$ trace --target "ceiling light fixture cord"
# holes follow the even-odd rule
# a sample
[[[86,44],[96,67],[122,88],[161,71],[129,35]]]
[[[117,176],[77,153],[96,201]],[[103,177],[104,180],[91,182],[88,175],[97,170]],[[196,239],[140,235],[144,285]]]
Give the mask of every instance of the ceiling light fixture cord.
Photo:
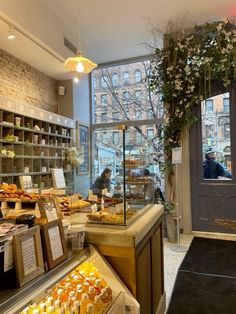
[[[80,21],[81,15],[81,11],[80,1],[78,0],[77,18],[78,22],[78,41],[79,51],[77,55],[73,57],[68,58],[64,64],[65,67],[70,71],[75,73],[75,77],[78,79],[84,75],[90,73],[93,69],[97,67],[97,64],[88,59],[82,55],[81,48],[81,19]]]

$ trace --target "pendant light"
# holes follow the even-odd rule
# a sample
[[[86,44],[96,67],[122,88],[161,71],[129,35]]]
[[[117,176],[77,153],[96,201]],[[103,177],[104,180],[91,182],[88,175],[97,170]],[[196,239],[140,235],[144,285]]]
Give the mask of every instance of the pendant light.
[[[97,67],[97,64],[93,62],[87,58],[83,56],[81,51],[79,51],[79,54],[69,58],[65,61],[64,65],[69,71],[77,73],[79,78],[86,74],[90,73],[93,69]],[[78,25],[80,21],[79,16],[80,11],[79,0],[78,1]],[[78,27],[79,31],[79,48],[81,48],[80,41],[80,27]]]
[[[90,73],[93,69],[97,67],[97,64],[96,64],[87,58],[83,56],[81,52],[79,52],[79,54],[73,57],[68,58],[64,64],[65,67],[70,71],[77,72],[81,74],[85,74]]]

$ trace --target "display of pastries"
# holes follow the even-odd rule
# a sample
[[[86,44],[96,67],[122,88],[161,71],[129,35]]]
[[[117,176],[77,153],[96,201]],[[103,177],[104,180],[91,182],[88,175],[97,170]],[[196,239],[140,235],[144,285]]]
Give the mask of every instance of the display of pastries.
[[[126,160],[122,163],[126,165],[124,166],[135,166],[144,165],[144,161],[139,159],[124,159]]]
[[[117,213],[110,213],[106,211],[99,211],[97,212],[88,214],[87,216],[90,222],[98,222],[107,223],[122,224],[124,221],[124,217],[123,212]],[[132,210],[128,209],[126,213],[126,218],[128,219],[132,217],[132,216],[136,214],[136,210]]]
[[[39,195],[28,193],[22,189],[18,189],[16,185],[15,184],[11,184],[3,183],[1,184],[0,185],[0,199],[3,200],[10,200],[12,199],[20,201],[34,201],[38,200],[41,196]]]

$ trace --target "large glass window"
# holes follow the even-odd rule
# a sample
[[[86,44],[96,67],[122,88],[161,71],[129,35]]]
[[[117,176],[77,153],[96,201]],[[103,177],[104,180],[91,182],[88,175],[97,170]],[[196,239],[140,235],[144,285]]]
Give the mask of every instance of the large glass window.
[[[201,107],[202,133],[202,143],[203,165],[203,179],[222,179],[227,180],[231,178],[231,161],[230,148],[229,150],[231,144],[230,139],[230,118],[229,114],[230,110],[229,108],[230,104],[228,100],[229,100],[229,93],[224,94],[220,94],[210,99],[203,101]]]
[[[113,65],[102,68],[95,69],[92,74],[97,77],[97,82],[101,82],[92,92],[97,98],[97,103],[101,106],[93,106],[93,124],[92,126],[93,134],[97,134],[97,139],[93,148],[93,175],[100,175],[101,171],[105,167],[111,167],[115,173],[122,167],[122,137],[121,133],[117,128],[113,127],[115,122],[117,122],[117,126],[123,123],[126,125],[127,129],[125,138],[125,142],[129,150],[133,151],[133,148],[138,146],[146,148],[147,144],[150,150],[149,155],[149,162],[153,169],[159,168],[160,154],[157,150],[160,146],[155,142],[157,131],[157,126],[152,123],[148,124],[146,120],[151,119],[158,116],[159,109],[162,105],[160,96],[150,92],[148,82],[145,75],[150,67],[150,62],[147,60],[139,62],[127,63],[121,65]],[[114,123],[106,128],[104,124],[111,122]],[[94,125],[97,123],[103,123],[103,126]],[[134,122],[134,126],[130,127],[133,123]],[[138,126],[135,121],[138,121]]]

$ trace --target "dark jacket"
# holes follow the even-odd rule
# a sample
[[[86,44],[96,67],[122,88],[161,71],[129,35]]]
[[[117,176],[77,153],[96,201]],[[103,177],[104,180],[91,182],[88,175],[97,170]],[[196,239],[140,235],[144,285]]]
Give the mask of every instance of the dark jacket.
[[[219,162],[215,160],[206,160],[203,165],[203,177],[206,179],[216,179],[220,176],[230,178],[232,178],[232,176],[230,172]]]
[[[101,190],[105,188],[107,188],[109,193],[110,189],[110,179],[104,178],[100,176],[99,176],[92,185],[92,189],[94,194],[98,194],[99,195],[101,194]]]

